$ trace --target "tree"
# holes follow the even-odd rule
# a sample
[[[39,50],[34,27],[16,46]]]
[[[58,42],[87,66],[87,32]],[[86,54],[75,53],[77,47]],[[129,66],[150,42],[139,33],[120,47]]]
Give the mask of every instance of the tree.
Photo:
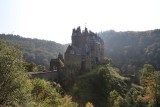
[[[109,101],[108,100],[109,104],[107,104],[111,107],[113,107],[114,103],[114,102],[117,98],[119,95],[119,93],[115,90],[111,91],[109,94],[109,99],[108,97]]]
[[[25,69],[23,65],[23,60],[22,53],[18,50],[11,46],[7,46],[0,41],[0,77],[0,104],[4,105],[19,106],[31,106],[31,92],[32,86],[30,81],[28,78],[27,74],[25,73]]]
[[[46,71],[46,67],[41,65],[39,65],[37,66],[38,70],[39,71]]]
[[[152,107],[157,105],[158,107],[159,103],[159,100],[158,102],[159,98],[159,85],[160,85],[158,72],[154,71],[154,67],[152,65],[146,64],[145,64],[143,68],[140,70],[141,74],[141,84],[144,88],[145,89],[144,92],[142,99],[143,100],[147,102],[149,107]]]
[[[155,75],[156,82],[155,83],[155,104],[157,107],[160,106],[160,72],[156,72]]]
[[[23,57],[22,52],[11,46],[7,46],[3,43],[0,41],[0,88],[0,105],[8,106],[21,107],[44,106],[42,107],[77,107],[78,104],[71,101],[72,97],[66,95],[65,97],[61,97],[63,96],[57,91],[59,87],[60,86],[53,87],[53,85],[49,82],[40,79],[30,80],[26,71],[25,65],[22,55]]]
[[[37,66],[34,62],[29,62],[31,63],[26,62],[25,65],[26,70],[29,72],[37,72],[38,71],[38,67]]]
[[[32,81],[33,85],[32,96],[34,101],[36,102],[35,105],[36,106],[49,107],[53,107],[51,106],[56,107],[77,107],[77,103],[72,102],[71,99],[72,99],[71,97],[66,95],[63,98],[60,94],[60,92],[59,94],[54,86],[53,88],[53,86],[50,82],[40,79],[35,79]]]
[[[126,102],[125,101],[122,96],[120,96],[118,92],[115,90],[114,90],[109,93],[109,97],[108,100],[109,98],[108,105],[110,107],[127,107],[128,106]]]
[[[154,78],[154,67],[153,66],[149,64],[145,64],[143,68],[140,70],[141,75],[140,79],[141,77],[140,82],[141,80],[141,85],[144,86],[151,86],[152,84],[152,87],[155,81]]]

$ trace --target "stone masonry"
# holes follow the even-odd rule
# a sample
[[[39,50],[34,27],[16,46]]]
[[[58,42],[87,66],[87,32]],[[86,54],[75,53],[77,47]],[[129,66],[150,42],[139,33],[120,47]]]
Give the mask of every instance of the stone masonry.
[[[65,68],[76,68],[80,70],[87,69],[91,69],[96,65],[102,63],[103,63],[104,55],[104,43],[102,39],[96,34],[92,32],[87,30],[87,28],[86,27],[84,31],[81,31],[81,29],[79,26],[77,29],[73,29],[72,36],[72,41],[71,45],[69,45],[64,55],[64,62]]]

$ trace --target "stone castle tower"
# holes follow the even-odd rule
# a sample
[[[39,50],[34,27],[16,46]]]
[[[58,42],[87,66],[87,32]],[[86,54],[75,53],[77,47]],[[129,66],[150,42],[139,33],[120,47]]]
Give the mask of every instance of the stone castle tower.
[[[64,58],[65,58],[64,61],[65,67],[69,68],[72,67],[79,69],[79,70],[84,69],[90,69],[94,67],[94,66],[98,64],[103,63],[104,55],[104,43],[102,39],[96,34],[92,32],[87,30],[87,28],[85,28],[85,30],[81,32],[81,28],[79,26],[77,29],[73,29],[72,36],[72,41],[71,45],[69,45],[65,53]]]

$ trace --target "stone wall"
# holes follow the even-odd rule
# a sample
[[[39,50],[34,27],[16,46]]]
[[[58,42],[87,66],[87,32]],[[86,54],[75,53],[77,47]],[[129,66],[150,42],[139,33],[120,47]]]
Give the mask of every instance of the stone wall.
[[[67,67],[71,66],[69,67],[75,66],[73,67],[81,68],[81,55],[71,54],[69,53],[65,53],[65,66]]]
[[[58,72],[46,71],[48,72],[30,72],[28,73],[30,77],[30,78],[34,79],[35,78],[39,78],[44,79],[50,81],[51,80],[58,81]]]

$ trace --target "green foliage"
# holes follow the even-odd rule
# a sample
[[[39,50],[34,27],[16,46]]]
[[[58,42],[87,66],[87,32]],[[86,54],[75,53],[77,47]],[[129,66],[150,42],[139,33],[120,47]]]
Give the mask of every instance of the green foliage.
[[[140,71],[141,75],[140,80],[141,78],[141,85],[144,86],[149,86],[154,85],[155,80],[154,73],[154,67],[153,66],[149,64],[145,64],[144,66]]]
[[[21,106],[31,106],[31,92],[32,86],[30,82],[26,73],[25,74],[25,69],[23,65],[23,62],[22,53],[18,50],[13,47],[9,46],[7,46],[1,42],[0,43],[0,79],[0,104],[4,105]]]
[[[46,71],[46,67],[41,65],[37,65],[33,62],[25,62],[25,64],[24,65],[27,72],[35,72]]]
[[[18,48],[22,51],[24,55],[24,59],[28,62],[33,62],[37,65],[41,65],[47,67],[45,68],[49,68],[49,63],[52,58],[56,58],[59,52],[62,53],[64,53],[67,47],[67,45],[62,45],[52,41],[40,40],[36,39],[24,38],[17,35],[7,34],[9,35],[4,34],[0,34],[0,40],[7,41],[8,45],[16,46]]]
[[[63,98],[62,95],[60,93],[60,86],[55,84],[54,85],[44,80],[38,79],[30,80],[25,70],[26,70],[26,63],[24,63],[23,58],[22,52],[18,50],[11,46],[7,46],[3,43],[0,40],[0,74],[1,72],[0,79],[0,105],[18,107],[31,107],[35,106],[44,107],[76,107],[79,105],[76,103],[71,101],[72,97],[65,95]],[[31,63],[32,66],[30,67],[35,67],[34,63]]]
[[[78,78],[73,87],[72,90],[70,90],[74,100],[77,101],[84,106],[88,101],[92,102],[94,106],[102,106],[100,107],[106,106],[107,98],[107,94],[109,93],[108,90],[109,87],[108,87],[107,83],[109,83],[109,79],[106,78],[110,78],[109,74],[106,74],[110,72],[107,72],[107,68],[103,67],[99,67],[96,71],[95,73],[93,70],[94,73],[89,72],[89,75],[88,73],[83,76],[78,77]]]
[[[38,71],[46,71],[46,67],[41,65],[38,65],[37,67]]]
[[[160,29],[156,29],[156,30],[145,31],[141,32],[134,32],[130,31],[122,32],[116,32],[112,30],[110,31],[106,31],[99,33],[100,37],[102,37],[104,41],[104,55],[111,58],[113,63],[118,67],[122,69],[125,74],[138,74],[137,71],[141,68],[142,68],[144,64],[148,63],[152,65],[156,70],[160,70],[160,35]]]
[[[127,104],[126,103],[122,96],[118,96],[114,102],[114,103],[113,107],[126,107]]]
[[[35,106],[48,107],[52,107],[50,106],[57,107],[77,107],[77,104],[71,101],[72,98],[71,97],[66,95],[67,96],[62,97],[60,94],[60,92],[59,94],[54,86],[53,88],[53,85],[51,83],[41,79],[35,79],[32,81],[33,85],[32,96],[34,101],[36,102],[35,105]]]
[[[1,40],[0,42],[0,104],[4,105],[13,106],[25,106],[29,107],[33,106],[48,107],[75,107],[79,106],[94,107],[92,106],[99,107],[156,107],[160,107],[160,72],[155,71],[160,69],[160,37],[159,39],[160,30],[152,30],[154,31],[138,32],[117,32],[113,31],[103,32],[100,34],[103,38],[105,42],[105,55],[112,58],[105,58],[105,63],[108,65],[102,66],[98,66],[97,68],[78,76],[69,77],[69,82],[65,85],[69,94],[73,97],[67,95],[61,96],[61,87],[56,84],[52,84],[47,81],[39,79],[35,79],[31,81],[26,74],[25,70],[30,72],[43,71],[49,66],[49,62],[51,58],[55,58],[59,52],[63,53],[66,48],[64,45],[61,45],[54,42],[34,39],[28,39],[17,36],[1,34],[0,37],[3,41],[7,41],[8,45],[7,47]],[[131,83],[131,79],[127,77],[121,75],[122,71],[126,74],[133,74],[137,76],[137,79],[140,79],[140,86]],[[21,52],[13,47],[10,45],[12,45],[24,52],[24,56],[28,63],[24,63]],[[72,102],[72,98],[79,103]],[[114,67],[117,66],[121,68],[121,70]],[[66,81],[68,79],[68,75],[64,80]],[[116,66],[111,65],[114,63]]]
[[[141,69],[141,73],[142,75],[148,73],[153,73],[154,71],[154,67],[152,65],[148,64],[144,64],[143,68]]]
[[[155,82],[156,80],[155,85],[155,87],[154,85],[155,89],[155,104],[158,106],[160,106],[160,72],[156,72],[155,75],[155,80],[156,78]]]
[[[57,100],[61,97],[59,93],[57,93],[55,88],[53,88],[51,84],[49,83],[51,82],[47,82],[44,80],[38,79],[34,79],[32,83],[33,85],[32,95],[33,99],[38,103],[35,104],[39,104],[36,106],[41,105],[47,105],[45,104],[50,105],[57,105],[55,104],[59,102],[55,100]]]
[[[115,100],[117,100],[117,102],[115,102],[116,105],[120,105],[124,102],[122,97],[120,96],[123,95],[127,92],[129,87],[130,87],[130,83],[126,81],[126,79],[118,74],[118,69],[115,68],[111,66],[100,66],[95,69],[82,75],[77,77],[73,86],[70,90],[70,94],[72,95],[73,99],[74,100],[83,106],[89,101],[90,102],[96,107],[107,107],[105,106],[113,107],[108,105],[112,104],[108,102],[111,102],[111,100],[110,97],[109,97],[112,92],[110,91],[114,90],[118,93],[120,93],[122,94],[118,94],[113,100],[112,105],[114,105],[114,99]],[[119,77],[121,78],[118,78]]]
[[[108,103],[109,101],[109,106],[112,107],[114,104],[115,99],[116,100],[119,95],[119,93],[115,90],[114,90],[110,92],[109,95],[108,101],[109,99]]]
[[[160,106],[159,99],[160,101],[159,85],[160,87],[159,76],[159,72],[155,71],[153,66],[149,64],[145,64],[143,68],[140,70],[141,74],[140,80],[141,78],[141,84],[144,88],[144,89],[141,94],[142,94],[141,96],[137,97],[137,101],[139,105],[140,104],[142,106],[155,107],[156,105],[156,107]]]
[[[38,69],[35,63],[32,63],[34,62],[28,63],[26,61],[25,66],[26,70],[29,72],[37,72],[38,70]]]
[[[111,65],[104,66],[100,66],[93,70],[89,72],[85,73],[80,76],[78,76],[74,83],[74,84],[69,91],[69,92],[72,96],[74,101],[78,102],[81,106],[84,106],[88,101],[92,103],[94,106],[99,107],[147,107],[158,107],[160,103],[159,104],[160,98],[160,80],[160,73],[156,71],[155,70],[153,66],[148,64],[145,64],[143,68],[141,70],[141,79],[143,79],[144,83],[140,86],[131,83],[130,79],[124,77],[119,74],[120,73],[119,69],[114,67]]]

